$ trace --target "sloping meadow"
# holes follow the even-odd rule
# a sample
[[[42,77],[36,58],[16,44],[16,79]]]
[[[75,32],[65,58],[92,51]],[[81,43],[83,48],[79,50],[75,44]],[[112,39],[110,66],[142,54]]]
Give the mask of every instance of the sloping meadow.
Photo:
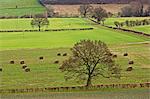
[[[78,18],[51,18],[49,27],[44,27],[43,30],[47,28],[49,29],[76,28],[93,28],[93,30],[79,30],[75,31],[71,30],[67,31],[52,31],[44,32],[46,31],[38,32],[0,32],[0,67],[3,69],[0,73],[1,78],[1,82],[0,89],[19,88],[36,88],[64,86],[71,86],[84,85],[84,82],[78,83],[74,81],[70,81],[66,82],[64,79],[64,75],[59,69],[60,66],[63,60],[67,59],[72,54],[70,48],[77,42],[84,39],[101,40],[107,43],[112,53],[117,55],[116,59],[115,57],[116,62],[120,64],[122,69],[122,75],[121,79],[107,79],[103,78],[97,79],[92,84],[101,84],[124,83],[138,83],[150,81],[149,76],[150,69],[149,64],[149,38],[116,30],[110,29],[104,27],[91,22],[89,20]],[[30,24],[31,19],[11,19],[9,20],[0,20],[0,30],[10,29],[14,30],[18,29],[33,29]],[[133,71],[128,72],[126,70],[129,65],[128,62],[132,60],[136,63],[132,65]],[[24,61],[27,66],[31,71],[26,72],[21,63],[19,62]],[[123,56],[124,53],[128,53],[128,56]],[[38,28],[33,28],[36,29]]]

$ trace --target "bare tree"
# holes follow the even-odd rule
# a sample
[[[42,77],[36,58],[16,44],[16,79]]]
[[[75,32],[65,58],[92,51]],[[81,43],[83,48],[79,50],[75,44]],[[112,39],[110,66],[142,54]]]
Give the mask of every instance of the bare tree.
[[[133,16],[138,16],[136,17],[142,16],[143,16],[143,14],[144,10],[143,12],[144,8],[143,4],[141,0],[138,0],[138,2],[131,2],[130,5],[132,9]]]
[[[46,6],[47,13],[47,17],[53,17],[55,13],[54,9],[52,8],[54,7],[49,6],[47,8]]]
[[[121,9],[121,16],[125,17],[129,17],[133,16],[132,7],[130,6],[126,6],[122,8]]]
[[[87,17],[87,15],[91,13],[93,8],[92,6],[88,4],[83,4],[85,5],[81,5],[79,9],[78,9],[81,15],[81,16],[86,17]]]
[[[87,87],[92,85],[92,80],[96,79],[96,78],[101,76],[106,78],[115,77],[120,77],[120,70],[119,65],[116,65],[111,55],[112,55],[110,51],[105,43],[100,41],[83,40],[78,43],[77,42],[71,50],[73,54],[69,59],[64,61],[60,68],[64,73],[65,71],[65,78],[66,80],[71,79],[79,81],[86,81],[86,85]]]
[[[38,30],[41,31],[41,27],[46,26],[50,25],[49,24],[49,22],[47,18],[33,18],[33,20],[31,20],[31,23],[32,27],[38,27]]]
[[[130,3],[130,5],[126,6],[123,8],[121,10],[122,15],[121,16],[129,17],[136,16],[136,17],[143,16],[144,10],[144,6],[141,0],[138,0],[136,3],[135,1]]]
[[[150,5],[145,11],[144,15],[146,16],[150,16]]]
[[[106,11],[107,10],[102,9],[104,8],[99,7],[97,8],[94,9],[93,17],[98,21],[96,22],[101,22],[102,20],[104,24],[104,19],[108,16],[108,15]]]

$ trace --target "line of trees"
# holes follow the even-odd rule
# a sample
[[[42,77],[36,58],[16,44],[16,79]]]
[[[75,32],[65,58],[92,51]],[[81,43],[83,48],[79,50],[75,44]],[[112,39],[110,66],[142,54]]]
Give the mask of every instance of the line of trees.
[[[134,17],[132,16],[136,17],[149,16],[150,16],[150,6],[146,9],[144,9],[144,7],[143,3],[139,1],[140,2],[131,2],[129,5],[122,8],[120,14],[121,17]]]
[[[94,8],[89,4],[84,4],[83,6],[82,4],[78,10],[79,11],[81,16],[85,18],[88,17],[89,17],[93,18],[97,20],[97,22],[104,24],[105,18],[109,16],[109,15],[113,15],[109,12],[108,14],[106,10],[105,10],[101,7]]]
[[[126,20],[125,22],[121,22],[115,21],[114,23],[116,27],[120,28],[124,26],[131,27],[145,25],[150,25],[150,19],[146,19],[142,20],[134,20],[136,21],[130,20]]]

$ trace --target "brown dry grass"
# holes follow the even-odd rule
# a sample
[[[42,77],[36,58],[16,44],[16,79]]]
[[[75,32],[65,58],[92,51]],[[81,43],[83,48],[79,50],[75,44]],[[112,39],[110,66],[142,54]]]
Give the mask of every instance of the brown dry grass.
[[[47,8],[53,8],[55,12],[57,12],[61,15],[79,15],[79,13],[78,8],[79,10],[80,5],[46,5]],[[92,4],[93,7],[96,8],[94,7],[99,7],[100,6],[106,10],[108,11],[106,12],[116,13],[120,12],[122,7],[124,7],[128,5],[129,4]],[[148,5],[145,5],[145,7],[146,9]]]

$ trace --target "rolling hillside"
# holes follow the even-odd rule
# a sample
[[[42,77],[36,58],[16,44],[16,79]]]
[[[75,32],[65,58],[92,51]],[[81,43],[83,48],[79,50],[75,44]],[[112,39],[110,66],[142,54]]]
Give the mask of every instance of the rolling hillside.
[[[133,1],[141,1],[139,0],[41,0],[43,3],[48,4],[74,4],[87,3],[95,3],[93,4],[102,3],[110,3],[108,4],[117,3],[126,3],[124,4],[129,3]],[[146,3],[150,3],[150,1],[148,0],[141,0],[142,2],[148,4]]]
[[[45,9],[44,8],[38,1],[39,0],[0,0],[0,16],[18,16],[30,14],[42,13]]]

